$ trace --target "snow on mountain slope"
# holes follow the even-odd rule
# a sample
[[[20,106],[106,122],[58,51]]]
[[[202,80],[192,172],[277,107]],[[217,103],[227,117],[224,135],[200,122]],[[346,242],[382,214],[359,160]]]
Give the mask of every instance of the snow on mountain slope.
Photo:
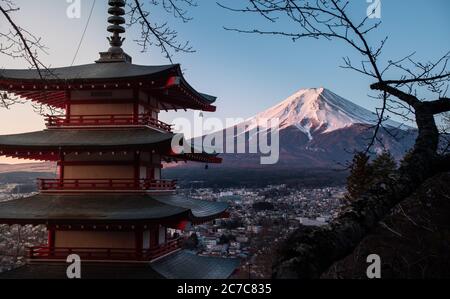
[[[220,156],[225,160],[222,167],[247,169],[251,167],[261,167],[261,157],[265,155],[260,148],[256,149],[255,144],[262,140],[270,140],[271,145],[277,146],[273,143],[273,136],[265,136],[273,126],[266,123],[267,119],[279,119],[279,159],[275,166],[282,168],[327,168],[346,163],[352,160],[354,152],[366,150],[368,143],[373,136],[373,131],[369,127],[378,121],[377,115],[345,99],[326,89],[305,89],[299,91],[279,104],[243,122],[213,134],[201,137],[196,140],[200,142],[207,137],[214,137],[216,152],[226,151]],[[376,142],[373,148],[377,153],[388,149],[396,159],[400,160],[413,145],[418,133],[412,128],[389,120],[384,123],[385,127],[392,127],[390,131],[380,130],[378,138],[383,142]],[[234,142],[229,149],[228,141],[229,136]],[[236,149],[245,149],[245,153],[236,153]]]
[[[279,104],[247,120],[245,123],[249,126],[247,131],[253,130],[256,126],[263,127],[267,119],[279,119],[280,130],[290,127],[296,127],[307,135],[312,140],[314,134],[327,133],[331,132],[357,124],[367,124],[372,125],[376,123],[378,118],[376,114],[349,101],[324,88],[316,89],[303,89],[294,94]],[[402,125],[388,119],[383,125],[398,128]],[[274,127],[269,122],[268,127]],[[404,126],[405,130],[408,127]]]

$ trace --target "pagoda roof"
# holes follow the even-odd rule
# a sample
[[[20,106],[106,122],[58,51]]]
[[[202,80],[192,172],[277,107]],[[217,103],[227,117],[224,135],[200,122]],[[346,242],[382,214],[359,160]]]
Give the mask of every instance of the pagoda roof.
[[[233,258],[227,258],[213,257],[199,256],[185,250],[182,250],[154,262],[150,265],[153,269],[167,279],[196,279],[200,280],[223,279],[227,279],[231,277],[240,264],[240,260]]]
[[[82,278],[87,280],[96,279],[110,279],[114,280],[119,279],[165,279],[161,275],[154,270],[147,264],[133,264],[129,263],[125,264],[113,263],[84,263],[82,267]],[[32,279],[43,280],[67,280],[67,264],[59,263],[36,263],[34,264],[28,264],[0,274],[0,280]]]
[[[150,128],[127,128],[125,129],[52,129],[22,134],[8,135],[0,136],[0,150],[6,148],[12,148],[37,149],[42,148],[46,149],[57,148],[105,148],[142,146],[153,145],[172,140],[174,134],[160,132]]]
[[[176,74],[179,67],[179,65],[145,66],[144,66],[120,62],[122,63],[95,63],[76,66],[56,68],[42,69],[40,70],[41,74],[35,69],[6,69],[0,70],[0,79],[7,79],[25,81],[72,81],[103,80],[114,79],[145,78],[158,77],[162,75],[172,73]]]
[[[122,62],[115,62],[111,63],[97,63],[68,67],[41,69],[0,69],[0,89],[31,100],[59,108],[64,108],[67,98],[65,91],[82,90],[127,89],[133,88],[158,94],[161,99],[168,102],[176,109],[190,108],[208,111],[215,111],[213,104],[217,98],[213,96],[198,92],[186,80],[179,64],[156,66],[145,66]]]
[[[155,199],[163,203],[191,210],[195,218],[199,218],[198,219],[211,217],[211,215],[217,215],[219,211],[223,211],[228,208],[228,204],[224,203],[217,203],[211,204],[214,203],[209,201],[195,200],[186,200],[185,197],[180,196],[166,195],[155,197]]]
[[[83,152],[107,150],[117,151],[124,150],[156,150],[163,156],[171,160],[180,161],[194,161],[208,163],[221,163],[222,159],[218,158],[217,154],[197,153],[194,148],[190,149],[191,153],[174,154],[171,149],[171,142],[175,134],[167,132],[161,132],[148,127],[135,128],[83,129],[49,129],[35,132],[11,135],[6,135],[0,136],[0,155],[12,157],[45,161],[54,161],[59,160],[59,151],[70,151]],[[186,153],[190,150],[186,142]]]
[[[182,197],[178,195],[164,196],[141,194],[112,194],[40,194],[30,197],[0,203],[0,223],[11,224],[33,225],[46,224],[62,225],[91,224],[142,224],[165,221],[181,221],[204,222],[223,216],[228,208],[227,204],[223,203],[199,201]]]
[[[225,279],[230,278],[239,266],[240,262],[238,259],[228,259],[216,257],[204,257],[193,254],[184,250],[182,250],[165,257],[152,263],[139,264],[101,263],[83,263],[82,279],[189,279]],[[67,264],[61,263],[39,263],[35,264],[29,264],[7,272],[0,274],[0,279],[67,279]]]

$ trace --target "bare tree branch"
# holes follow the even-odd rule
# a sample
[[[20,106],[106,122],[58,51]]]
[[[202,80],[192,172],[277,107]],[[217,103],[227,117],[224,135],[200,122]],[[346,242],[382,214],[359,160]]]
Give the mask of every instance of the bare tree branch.
[[[236,12],[257,14],[274,24],[280,20],[291,22],[290,31],[229,28],[225,29],[243,33],[286,36],[295,41],[301,38],[309,37],[343,41],[360,54],[362,61],[359,66],[353,65],[349,58],[344,58],[344,68],[350,69],[375,80],[370,89],[381,92],[379,98],[382,102],[382,107],[377,110],[379,121],[374,127],[375,134],[370,142],[368,149],[373,146],[378,139],[377,135],[382,127],[387,110],[404,116],[403,108],[408,112],[412,112],[418,128],[418,136],[413,150],[404,160],[395,175],[380,180],[370,190],[355,201],[328,227],[318,228],[300,228],[286,243],[274,268],[274,277],[279,278],[317,278],[334,263],[352,252],[361,241],[392,209],[415,191],[420,185],[440,171],[450,171],[450,167],[447,156],[440,156],[438,152],[440,135],[435,120],[436,115],[450,110],[450,105],[446,94],[450,80],[450,72],[448,68],[449,52],[435,62],[421,63],[413,60],[414,53],[400,59],[387,61],[383,69],[380,59],[382,51],[386,44],[387,37],[375,48],[368,43],[368,35],[382,23],[369,24],[367,15],[359,21],[352,20],[347,12],[350,1],[336,0],[247,0],[248,5],[240,8],[234,8],[219,4],[223,8]],[[418,96],[418,87],[439,95],[437,100],[425,101]],[[402,72],[401,77],[393,79],[387,78],[391,69]]]
[[[9,26],[1,29],[4,31],[0,31],[0,55],[4,55],[14,59],[23,59],[29,63],[30,67],[36,69],[41,79],[44,79],[43,71],[51,73],[47,67],[42,63],[38,57],[39,52],[46,53],[45,48],[41,41],[41,38],[37,37],[33,34],[16,23],[12,15],[20,10],[12,0],[0,0],[0,19],[4,18]],[[5,92],[0,94],[0,106],[7,109],[16,104],[22,104],[26,102],[14,95]],[[37,104],[33,104],[33,108],[37,111],[42,111],[47,110],[47,108]]]
[[[137,24],[141,26],[141,39],[136,41],[142,48],[143,53],[144,52],[148,51],[149,47],[153,45],[161,49],[162,52],[169,61],[173,64],[173,52],[195,53],[195,52],[188,41],[184,43],[178,42],[178,32],[169,28],[168,23],[158,24],[150,21],[150,13],[143,1],[139,0],[133,0],[131,4],[129,4],[131,20],[129,24],[132,26]],[[185,22],[192,20],[187,14],[187,10],[182,6],[194,7],[198,4],[192,0],[162,0],[162,2],[158,2],[157,0],[150,0],[148,5],[154,7],[161,5],[166,12],[172,14],[176,18],[178,18]]]
[[[0,3],[0,11],[3,16],[11,27],[13,30],[6,33],[0,33],[0,35],[6,40],[8,45],[0,48],[0,53],[8,55],[15,58],[21,57],[27,60],[38,72],[40,77],[42,78],[41,68],[45,68],[44,64],[38,59],[37,51],[43,51],[44,49],[40,39],[36,37],[26,30],[17,25],[10,14],[19,10],[13,3],[11,0],[2,0]]]

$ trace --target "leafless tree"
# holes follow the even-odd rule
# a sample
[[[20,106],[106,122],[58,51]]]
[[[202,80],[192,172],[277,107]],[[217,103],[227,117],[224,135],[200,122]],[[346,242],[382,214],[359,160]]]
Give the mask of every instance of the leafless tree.
[[[441,126],[440,131],[442,142],[441,141],[440,153],[448,153],[450,150],[450,112],[448,112],[443,114],[441,122]]]
[[[435,119],[436,115],[450,111],[450,99],[446,96],[450,80],[449,63],[450,51],[434,62],[421,63],[414,60],[414,53],[399,59],[382,62],[381,55],[388,39],[384,39],[376,46],[369,44],[369,35],[382,24],[371,20],[370,15],[356,21],[349,16],[350,1],[336,0],[247,0],[247,5],[243,7],[231,7],[218,4],[231,11],[261,15],[276,28],[278,21],[289,22],[291,31],[230,28],[225,29],[244,33],[285,36],[295,41],[304,38],[335,40],[342,41],[362,57],[360,63],[354,64],[348,57],[344,58],[344,68],[350,69],[370,78],[375,82],[369,88],[380,93],[378,97],[382,104],[378,112],[378,122],[374,128],[373,138],[370,142],[369,148],[374,144],[388,112],[394,113],[415,120],[418,128],[418,137],[414,147],[404,160],[396,173],[379,181],[367,192],[354,202],[329,226],[322,228],[308,228],[302,227],[292,235],[281,249],[281,253],[274,267],[274,278],[317,278],[335,262],[350,254],[357,246],[394,207],[412,194],[427,180],[442,172],[450,171],[450,156],[449,152],[439,153],[438,149],[440,136]],[[424,99],[423,94],[431,94],[428,99]]]
[[[150,0],[146,1],[138,0],[128,0],[130,20],[129,25],[132,26],[136,25],[141,26],[141,39],[137,40],[137,43],[142,46],[143,52],[147,51],[149,47],[153,45],[160,48],[163,54],[172,62],[172,52],[180,52],[191,53],[194,51],[188,42],[182,43],[177,42],[178,35],[177,31],[169,28],[168,23],[159,24],[154,22],[150,19],[150,8],[161,7],[164,11],[185,22],[192,20],[188,15],[188,8],[198,6],[194,0]],[[20,11],[14,0],[0,0],[0,20],[4,20],[7,26],[0,28],[0,55],[4,55],[14,59],[24,59],[32,68],[36,69],[42,79],[44,73],[52,72],[39,60],[39,54],[46,53],[46,49],[42,42],[41,38],[35,35],[15,22],[14,15]],[[0,93],[0,107],[7,108],[15,104],[24,103],[20,98],[8,93]],[[40,114],[55,113],[51,107],[45,107],[41,105],[34,105],[35,110]]]
[[[5,55],[13,59],[23,59],[29,63],[30,67],[37,69],[37,70],[42,78],[41,70],[45,68],[44,64],[39,60],[38,53],[45,52],[45,48],[42,43],[41,39],[29,31],[17,24],[14,19],[14,14],[18,12],[19,8],[13,0],[0,0],[0,19],[3,19],[6,26],[2,26],[0,30],[0,55]],[[0,96],[0,106],[7,108],[14,104],[23,102],[19,98],[3,92]]]
[[[36,69],[41,79],[45,78],[44,73],[51,74],[51,70],[39,59],[39,54],[47,54],[45,45],[42,43],[42,39],[18,24],[15,20],[15,14],[21,10],[13,0],[0,0],[0,20],[5,20],[6,26],[0,29],[0,56],[4,55],[12,59],[21,59],[27,62],[31,68]],[[0,107],[9,109],[12,105],[19,104],[23,104],[28,102],[13,94],[4,92],[0,94]],[[57,113],[52,107],[36,103],[31,104],[36,112],[42,115]]]
[[[12,0],[0,0],[0,11],[2,16],[7,22],[8,26],[0,32],[0,53],[14,58],[20,58],[24,59],[33,67],[37,69],[40,74],[41,68],[45,68],[44,64],[39,60],[38,56],[39,52],[45,52],[45,48],[42,43],[41,39],[33,34],[31,32],[20,26],[15,22],[13,14],[20,10]]]
[[[161,6],[167,13],[171,14],[176,18],[180,19],[186,23],[192,19],[188,16],[188,8],[197,6],[197,3],[193,0],[148,0],[147,5],[145,1],[137,0],[132,0],[128,5],[130,9],[130,26],[137,25],[141,26],[141,38],[136,41],[142,48],[143,53],[147,51],[151,45],[161,49],[161,51],[165,56],[172,63],[173,52],[178,52],[191,53],[195,52],[188,41],[184,42],[178,42],[178,32],[170,28],[167,22],[159,24],[151,20],[150,15],[151,8]]]

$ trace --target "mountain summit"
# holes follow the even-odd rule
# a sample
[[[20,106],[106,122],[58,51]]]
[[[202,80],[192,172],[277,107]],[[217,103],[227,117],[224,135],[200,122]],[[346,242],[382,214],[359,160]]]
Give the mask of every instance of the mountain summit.
[[[374,131],[373,126],[378,122],[378,115],[324,88],[301,89],[277,105],[260,113],[236,126],[241,127],[245,124],[245,143],[248,144],[255,138],[254,129],[258,126],[260,134],[264,134],[269,128],[263,126],[271,119],[279,119],[280,159],[276,166],[281,167],[310,168],[327,168],[346,163],[352,159],[354,153],[358,151],[364,151],[372,138]],[[416,137],[416,130],[391,120],[385,120],[384,127],[390,131],[380,130],[377,141],[372,150],[379,153],[387,149],[399,160],[411,148]],[[223,167],[239,168],[256,166],[259,162],[258,154],[233,154],[229,153],[221,155],[224,159]],[[244,142],[241,137],[242,132],[235,136],[237,144]],[[269,123],[269,127],[273,130],[274,126]]]
[[[352,160],[355,152],[365,151],[374,134],[374,126],[378,120],[378,115],[324,88],[317,88],[313,89],[302,89],[278,104],[235,126],[213,134],[214,136],[215,144],[227,149],[229,133],[233,132],[235,148],[246,149],[246,154],[228,151],[220,156],[224,159],[223,165],[215,167],[238,168],[260,167],[261,150],[256,154],[249,152],[250,145],[263,138],[269,140],[269,130],[278,129],[279,137],[279,160],[274,167],[291,168],[299,169],[304,168],[325,168],[336,167],[340,164],[345,164]],[[383,129],[379,131],[377,140],[372,148],[375,152],[380,153],[385,150],[389,150],[396,159],[400,160],[412,146],[417,136],[416,130],[391,120],[386,120],[383,124]],[[274,123],[266,122],[272,119],[279,119],[278,128]]]
[[[290,127],[295,127],[307,135],[311,141],[315,134],[328,133],[338,130],[350,127],[357,124],[368,125],[375,125],[379,117],[374,113],[357,105],[350,101],[345,99],[325,88],[315,88],[313,89],[302,89],[297,92],[279,104],[247,120],[247,123],[256,123],[255,120],[276,119],[280,119],[280,131]],[[393,121],[387,120],[385,126],[397,128],[401,127],[402,125]]]

